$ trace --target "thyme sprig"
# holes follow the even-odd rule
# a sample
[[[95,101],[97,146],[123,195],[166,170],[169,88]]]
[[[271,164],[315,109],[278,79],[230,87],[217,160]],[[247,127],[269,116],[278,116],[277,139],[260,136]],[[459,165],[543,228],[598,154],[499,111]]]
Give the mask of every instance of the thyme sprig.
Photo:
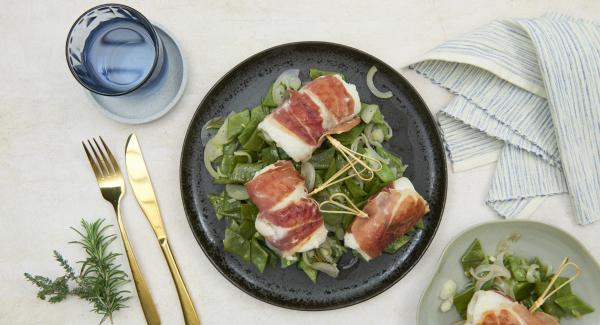
[[[126,307],[126,301],[130,299],[129,292],[121,288],[129,281],[126,273],[122,271],[120,265],[115,262],[120,254],[109,251],[109,245],[116,239],[116,235],[106,233],[110,225],[104,225],[104,219],[99,219],[91,223],[81,219],[81,230],[70,227],[80,236],[80,240],[71,242],[81,245],[87,255],[86,259],[76,262],[82,266],[78,275],[66,260],[59,252],[54,251],[54,258],[62,267],[64,274],[52,280],[48,277],[38,275],[24,274],[27,279],[40,289],[36,296],[41,299],[53,303],[61,302],[70,295],[89,301],[93,306],[92,310],[102,316],[101,323],[108,319],[112,322],[112,316],[114,312]],[[74,285],[71,289],[70,284]]]

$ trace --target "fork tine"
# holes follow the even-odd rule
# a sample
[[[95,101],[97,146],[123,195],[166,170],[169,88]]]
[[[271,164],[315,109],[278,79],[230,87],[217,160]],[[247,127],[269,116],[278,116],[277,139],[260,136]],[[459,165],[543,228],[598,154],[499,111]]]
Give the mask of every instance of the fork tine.
[[[91,167],[97,179],[99,179],[103,176],[102,175],[99,170],[98,167],[95,162],[87,148],[84,141],[82,141],[82,144]]]
[[[96,146],[96,147],[102,158],[102,160],[108,172],[108,174],[112,174],[114,170],[114,169],[112,166],[112,165],[105,155],[103,150],[102,149],[102,148],[98,143],[94,137],[92,140]]]
[[[120,169],[119,166],[112,153],[102,138],[103,137],[99,137],[102,144],[109,158],[112,165],[113,169],[116,173],[120,173]]]
[[[88,144],[91,149],[98,164],[98,166],[101,172],[105,175],[109,175],[109,171],[108,170],[104,164],[103,160],[100,157],[96,151],[90,140],[87,140]]]

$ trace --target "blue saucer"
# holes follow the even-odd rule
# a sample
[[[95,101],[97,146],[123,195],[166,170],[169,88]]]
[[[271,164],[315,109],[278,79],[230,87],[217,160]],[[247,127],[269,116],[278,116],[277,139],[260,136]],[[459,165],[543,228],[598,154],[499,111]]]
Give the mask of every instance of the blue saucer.
[[[161,73],[165,73],[164,77],[157,79],[156,84],[141,88],[132,93],[120,96],[103,96],[95,93],[89,92],[89,94],[96,107],[106,116],[119,122],[130,124],[140,124],[152,121],[161,117],[174,107],[182,95],[187,83],[187,68],[178,44],[172,36],[162,27],[155,25],[154,26],[159,36],[163,40],[164,49],[167,59]]]

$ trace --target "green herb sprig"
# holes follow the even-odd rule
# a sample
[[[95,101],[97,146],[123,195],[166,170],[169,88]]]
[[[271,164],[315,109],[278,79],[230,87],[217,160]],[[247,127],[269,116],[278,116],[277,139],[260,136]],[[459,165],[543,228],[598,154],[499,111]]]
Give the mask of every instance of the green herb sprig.
[[[89,301],[93,306],[93,311],[102,316],[101,323],[108,319],[112,322],[113,312],[127,307],[126,302],[131,298],[128,291],[121,288],[129,281],[127,275],[115,261],[120,254],[109,251],[109,246],[116,238],[116,234],[107,234],[107,229],[112,226],[103,224],[105,219],[99,219],[91,223],[81,219],[81,230],[70,227],[80,236],[80,240],[71,242],[81,245],[87,255],[86,259],[76,262],[82,266],[78,275],[66,260],[59,252],[54,251],[54,258],[62,267],[64,274],[52,280],[49,277],[24,273],[24,277],[40,289],[36,296],[41,299],[53,303],[61,302],[71,295]]]

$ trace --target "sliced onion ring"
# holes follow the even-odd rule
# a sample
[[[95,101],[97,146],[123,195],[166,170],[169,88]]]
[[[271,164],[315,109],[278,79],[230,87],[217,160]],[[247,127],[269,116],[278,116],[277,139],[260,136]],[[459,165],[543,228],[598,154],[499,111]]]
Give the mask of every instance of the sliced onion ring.
[[[511,274],[509,270],[505,267],[500,265],[490,264],[482,264],[476,268],[474,272],[476,275],[480,274],[484,272],[489,272],[493,274],[495,275],[493,276],[499,277],[510,278]]]
[[[223,154],[223,150],[222,146],[217,146],[214,142],[209,140],[209,141],[205,147],[203,157],[205,167],[209,173],[214,179],[220,177],[220,173],[213,168],[212,163],[213,160],[219,157]]]
[[[213,118],[205,123],[201,130],[201,141],[203,145],[206,145],[209,140],[216,135],[216,134],[220,128],[223,124],[225,119],[221,116]]]
[[[287,98],[288,90],[291,89],[298,90],[301,85],[301,81],[299,77],[299,69],[289,69],[282,72],[275,81],[273,85],[272,92],[272,96],[275,103],[279,105]]]
[[[383,92],[376,88],[374,84],[374,76],[377,71],[378,71],[376,67],[377,66],[373,66],[368,70],[367,75],[367,85],[370,91],[377,97],[383,99],[388,99],[392,97],[393,93],[390,91]]]
[[[379,109],[378,105],[372,104],[371,104],[361,109],[360,115],[362,120],[366,123],[370,123],[378,109]]]
[[[501,278],[495,278],[493,283],[494,287],[500,291],[502,291],[505,295],[513,297],[512,291],[511,287],[508,282]]]
[[[389,140],[393,135],[393,131],[389,124],[385,121],[384,120],[383,125],[387,129],[387,133],[384,135],[384,139],[386,140]]]
[[[310,266],[314,269],[321,272],[325,273],[330,276],[336,278],[339,274],[339,269],[333,264],[318,262],[316,262],[311,265]]]
[[[527,282],[532,283],[536,283],[537,279],[541,278],[540,277],[539,266],[536,264],[531,264],[526,274],[526,278]]]
[[[511,276],[510,271],[503,266],[495,264],[482,264],[475,269],[471,269],[470,273],[476,281],[476,290],[480,290],[483,285],[490,280],[495,279],[493,278],[501,277],[509,279]],[[487,273],[481,277],[480,275],[481,273]]]
[[[301,174],[304,178],[305,180],[305,184],[309,193],[310,192],[314,189],[314,187],[316,176],[316,172],[314,167],[312,163],[308,162],[303,162],[301,166]]]
[[[223,155],[223,145],[232,140],[228,138],[227,132],[228,126],[228,119],[231,114],[225,119],[215,135],[207,141],[204,149],[203,158],[205,166],[207,170],[213,178],[217,178],[223,176],[218,169],[216,171],[212,165],[212,162],[218,158]]]

